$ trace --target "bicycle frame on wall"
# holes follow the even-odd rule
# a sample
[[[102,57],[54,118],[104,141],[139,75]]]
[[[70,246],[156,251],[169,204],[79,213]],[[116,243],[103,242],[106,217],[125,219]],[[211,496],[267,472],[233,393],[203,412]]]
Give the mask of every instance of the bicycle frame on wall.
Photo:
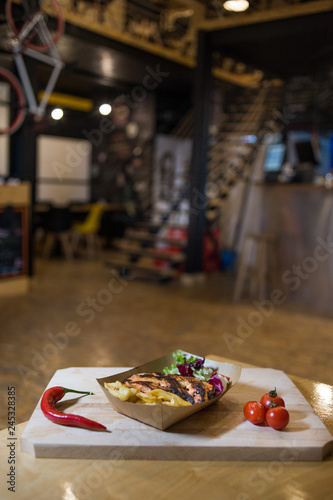
[[[55,46],[63,30],[63,23],[62,18],[58,17],[61,13],[59,4],[56,0],[52,0],[52,5],[54,6],[57,17],[57,27],[56,34],[52,37],[44,19],[43,13],[39,11],[30,16],[21,29],[17,28],[12,14],[13,0],[7,0],[6,9],[6,14],[8,23],[13,33],[10,43],[20,82],[12,73],[0,67],[0,75],[10,86],[16,96],[17,104],[17,108],[8,127],[0,130],[0,134],[10,134],[15,132],[22,125],[27,110],[38,119],[44,116],[47,104],[50,96],[54,89],[60,73],[64,65]],[[53,67],[42,97],[38,105],[28,71],[23,56],[28,56],[43,63]],[[38,45],[33,44],[29,39],[31,35],[38,36],[41,43]],[[49,54],[44,53],[47,49]]]

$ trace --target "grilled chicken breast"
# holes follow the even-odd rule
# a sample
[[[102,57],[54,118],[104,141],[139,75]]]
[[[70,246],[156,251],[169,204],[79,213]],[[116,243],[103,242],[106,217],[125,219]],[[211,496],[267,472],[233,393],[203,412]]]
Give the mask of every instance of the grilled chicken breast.
[[[207,382],[199,380],[193,377],[189,377],[171,374],[166,375],[156,372],[151,373],[144,373],[134,374],[124,380],[123,383],[129,387],[133,387],[143,392],[148,392],[154,389],[161,389],[170,392],[191,403],[192,404],[204,402],[214,398],[215,394],[215,387]]]

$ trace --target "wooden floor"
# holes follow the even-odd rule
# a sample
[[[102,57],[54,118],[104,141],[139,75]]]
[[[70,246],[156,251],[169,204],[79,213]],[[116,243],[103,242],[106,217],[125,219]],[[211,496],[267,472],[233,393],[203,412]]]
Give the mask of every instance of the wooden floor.
[[[74,366],[133,366],[179,348],[201,355],[213,353],[266,367],[273,367],[293,374],[333,384],[333,319],[322,312],[287,304],[261,311],[248,300],[236,305],[231,302],[233,282],[233,275],[217,274],[208,276],[206,284],[188,288],[177,282],[159,284],[132,279],[122,280],[104,265],[107,255],[98,261],[75,260],[71,263],[60,260],[38,261],[29,294],[20,297],[0,299],[1,394],[3,411],[1,415],[0,428],[6,428],[7,387],[15,385],[17,394],[17,423],[29,418],[51,376],[56,369]]]

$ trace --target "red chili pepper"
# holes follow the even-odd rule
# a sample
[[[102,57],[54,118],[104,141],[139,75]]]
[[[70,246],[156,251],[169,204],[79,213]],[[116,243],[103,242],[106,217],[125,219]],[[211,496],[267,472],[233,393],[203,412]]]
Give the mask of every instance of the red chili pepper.
[[[41,401],[41,410],[48,419],[57,424],[63,425],[80,427],[93,430],[106,430],[107,428],[103,425],[99,423],[81,416],[73,414],[68,414],[60,411],[55,408],[55,404],[62,399],[67,392],[70,392],[87,395],[92,395],[92,392],[78,391],[64,388],[60,386],[52,387],[46,390],[43,395]]]

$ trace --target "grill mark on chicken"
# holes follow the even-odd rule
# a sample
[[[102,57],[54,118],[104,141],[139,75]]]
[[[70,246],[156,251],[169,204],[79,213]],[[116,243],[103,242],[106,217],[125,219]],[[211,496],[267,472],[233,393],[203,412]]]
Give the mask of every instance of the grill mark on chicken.
[[[215,387],[207,382],[198,380],[194,377],[186,377],[179,375],[173,375],[174,378],[180,382],[183,387],[185,387],[186,391],[193,397],[195,403],[198,403],[212,399],[215,395]]]
[[[161,389],[177,395],[192,404],[204,402],[214,398],[215,394],[215,387],[207,382],[199,380],[193,377],[188,377],[172,374],[166,375],[156,372],[151,373],[144,373],[134,374],[123,381],[123,383],[130,387],[133,387],[143,392],[148,392],[154,389]]]

